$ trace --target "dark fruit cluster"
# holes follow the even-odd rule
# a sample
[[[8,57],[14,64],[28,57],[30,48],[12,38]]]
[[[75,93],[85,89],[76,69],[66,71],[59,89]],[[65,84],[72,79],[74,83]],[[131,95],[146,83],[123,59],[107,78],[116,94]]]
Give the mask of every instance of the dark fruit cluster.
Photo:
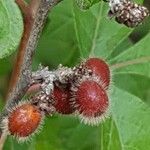
[[[132,0],[109,0],[109,4],[110,8],[108,15],[112,18],[113,17],[115,17],[115,19],[118,23],[126,25],[128,27],[135,27],[142,23],[145,19],[145,18],[149,16],[149,10],[145,7],[136,3],[131,1]]]
[[[109,112],[109,104],[108,91],[110,83],[110,69],[108,65],[104,60],[97,58],[90,58],[75,68],[75,80],[72,82],[71,91],[72,96],[71,101],[72,106],[75,110],[75,111],[83,123],[87,124],[92,125],[97,125],[108,116]]]
[[[47,80],[42,79],[40,83],[35,83],[28,89],[29,93],[34,92],[32,93],[38,92],[29,98],[31,99],[27,102],[24,102],[17,105],[13,109],[8,111],[10,112],[3,122],[4,122],[5,130],[10,134],[18,138],[20,141],[25,140],[30,136],[37,131],[45,115],[51,115],[56,112],[62,114],[74,114],[79,116],[80,120],[86,124],[93,125],[97,125],[106,118],[109,114],[109,108],[110,104],[109,99],[108,92],[110,85],[111,79],[110,75],[111,75],[109,66],[104,60],[97,58],[90,58],[82,62],[78,65],[72,69],[67,69],[66,67],[62,67],[55,71],[56,76],[54,76],[53,80],[53,84]],[[40,85],[46,84],[42,87],[53,87],[50,93],[46,94]],[[48,77],[47,79],[51,79],[51,71],[50,73],[50,78],[47,71],[46,77]]]
[[[115,20],[117,23],[126,25],[128,27],[132,28],[136,27],[144,22],[145,19],[150,15],[149,11],[145,6],[138,4],[132,0],[102,0],[105,2],[109,3],[109,7],[108,16],[111,18],[115,18]],[[99,1],[89,0],[76,0],[76,2],[80,9],[84,10],[85,9],[89,9],[93,4],[98,2]]]
[[[108,91],[110,83],[110,70],[109,66],[104,60],[97,58],[90,58],[82,62],[77,66],[73,68],[73,73],[66,84],[60,84],[62,83],[55,84],[53,91],[50,96],[50,98],[52,101],[53,105],[58,113],[65,114],[74,114],[78,115],[81,120],[82,121],[86,124],[95,125],[97,125],[108,116],[109,112],[109,104]]]

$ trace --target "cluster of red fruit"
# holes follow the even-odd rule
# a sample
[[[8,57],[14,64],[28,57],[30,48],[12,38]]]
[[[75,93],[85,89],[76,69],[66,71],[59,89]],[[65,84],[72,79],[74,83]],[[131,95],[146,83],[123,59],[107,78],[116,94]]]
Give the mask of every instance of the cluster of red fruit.
[[[63,114],[74,114],[78,115],[82,122],[86,124],[93,125],[97,125],[108,116],[109,112],[109,102],[108,93],[110,82],[110,69],[108,64],[104,60],[96,58],[90,58],[77,66],[73,68],[73,76],[69,79],[67,84],[58,83],[54,83],[54,88],[52,92],[49,96],[49,98],[52,102],[52,106],[55,108],[56,112]],[[37,131],[37,128],[39,128],[44,116],[45,116],[43,112],[37,106],[30,102],[25,102],[19,104],[14,108],[10,112],[7,118],[3,120],[5,128],[9,134],[16,136],[20,140],[26,140],[30,136]]]

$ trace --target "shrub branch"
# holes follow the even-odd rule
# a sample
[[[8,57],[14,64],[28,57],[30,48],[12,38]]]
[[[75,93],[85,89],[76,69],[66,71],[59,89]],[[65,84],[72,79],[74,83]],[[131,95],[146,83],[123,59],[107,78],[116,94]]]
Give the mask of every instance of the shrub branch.
[[[19,6],[22,12],[24,21],[24,30],[23,34],[18,50],[18,52],[16,60],[10,82],[10,84],[7,97],[7,103],[1,115],[1,121],[4,116],[8,114],[7,109],[7,108],[12,107],[13,107],[14,104],[19,102],[22,98],[28,88],[29,85],[31,80],[31,68],[32,60],[36,47],[39,38],[42,30],[49,11],[60,1],[58,0],[31,0],[29,4],[28,4],[23,0],[16,0],[16,2]],[[0,139],[0,147],[1,149],[4,142],[1,143],[4,139]]]

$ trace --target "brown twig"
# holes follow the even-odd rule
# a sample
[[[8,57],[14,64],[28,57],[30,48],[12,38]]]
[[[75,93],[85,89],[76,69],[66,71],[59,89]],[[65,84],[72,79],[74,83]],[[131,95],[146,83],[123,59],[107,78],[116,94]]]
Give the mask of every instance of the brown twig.
[[[26,9],[28,9],[27,13],[24,14],[24,32],[19,48],[17,59],[14,70],[12,74],[12,76],[10,84],[11,89],[10,87],[8,98],[8,103],[6,104],[9,104],[9,101],[14,101],[16,102],[20,100],[20,97],[22,97],[26,90],[30,82],[31,75],[31,71],[32,57],[34,53],[39,37],[49,10],[56,4],[58,3],[58,0],[48,0],[50,1],[44,0],[32,0],[31,2],[31,6],[26,7]],[[16,2],[20,1],[21,0],[16,0]],[[23,3],[18,3],[21,4]]]
[[[28,8],[28,4],[23,0],[16,0],[16,2],[20,8],[23,14],[26,14]]]
[[[23,36],[21,40],[17,57],[15,65],[13,71],[10,83],[10,87],[8,92],[7,103],[2,113],[0,122],[2,119],[8,113],[7,110],[8,107],[13,107],[13,105],[21,100],[26,91],[31,80],[31,70],[32,58],[38,41],[39,37],[44,25],[45,21],[47,17],[48,11],[52,9],[59,1],[60,0],[31,0],[28,6],[24,1],[25,0],[16,0],[16,2],[19,6],[24,16],[24,31]]]
[[[11,78],[9,88],[8,94],[7,101],[11,101],[8,99],[10,99],[12,94],[17,93],[12,91],[15,90],[17,85],[18,80],[21,73],[25,66],[21,66],[24,64],[25,59],[23,59],[27,56],[25,56],[28,50],[27,51],[28,47],[28,43],[30,36],[30,35],[34,21],[34,18],[32,16],[31,11],[27,5],[26,6],[24,2],[22,1],[24,0],[16,0],[16,2],[20,7],[24,16],[24,31],[23,36],[21,40],[17,56],[16,63],[15,63]],[[29,71],[29,66],[26,66],[28,69]],[[30,75],[26,75],[26,77],[28,76]],[[26,80],[29,81],[29,80],[30,79]]]

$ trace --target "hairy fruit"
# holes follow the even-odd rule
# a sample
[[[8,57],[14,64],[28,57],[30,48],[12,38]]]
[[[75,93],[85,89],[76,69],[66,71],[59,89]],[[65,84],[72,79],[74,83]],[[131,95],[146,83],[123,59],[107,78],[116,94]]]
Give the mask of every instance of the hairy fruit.
[[[76,110],[76,111],[81,119],[85,124],[96,125],[102,121],[106,116],[107,118],[109,105],[108,97],[106,92],[100,84],[95,81],[89,80],[84,80],[84,81],[80,83],[74,91],[74,95],[72,101],[73,104]]]
[[[107,89],[110,83],[110,70],[108,65],[104,60],[97,58],[90,58],[85,62],[85,66],[93,72],[93,74],[94,74],[99,77],[100,77],[100,79],[102,82],[105,88]]]
[[[62,114],[71,114],[73,111],[72,107],[71,109],[70,100],[70,91],[69,87],[65,88],[64,89],[59,87],[55,86],[52,94],[52,97],[55,109],[56,109],[56,111]]]
[[[12,111],[8,117],[8,130],[10,134],[16,137],[20,140],[20,139],[23,140],[27,137],[34,133],[36,131],[40,124],[42,119],[42,115],[38,108],[36,106],[29,104],[23,104],[17,107]]]

